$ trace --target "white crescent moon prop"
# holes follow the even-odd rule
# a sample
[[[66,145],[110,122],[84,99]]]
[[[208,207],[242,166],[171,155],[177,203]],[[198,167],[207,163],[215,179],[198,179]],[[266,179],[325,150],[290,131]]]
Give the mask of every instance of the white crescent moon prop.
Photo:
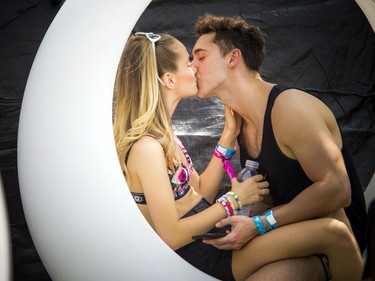
[[[357,5],[360,7],[367,18],[374,32],[375,32],[375,1],[373,0],[356,0]]]
[[[162,278],[173,280],[215,280],[185,262],[170,249],[149,226],[139,211],[129,193],[118,162],[112,132],[112,97],[115,74],[123,47],[134,25],[150,1],[146,0],[133,1],[127,0],[70,0],[65,2],[48,30],[36,56],[26,87],[20,119],[18,145],[18,169],[22,201],[28,225],[34,242],[42,261],[53,280],[79,281],[84,280],[149,280]],[[357,0],[370,22],[374,24],[375,14],[371,1]]]
[[[131,197],[122,174],[116,153],[112,128],[112,101],[114,80],[123,47],[134,25],[150,1],[110,0],[70,0],[65,2],[49,28],[37,53],[26,87],[20,119],[18,146],[19,180],[24,211],[33,240],[44,265],[53,280],[81,281],[86,280],[152,280],[156,279],[173,280],[216,280],[187,263],[166,245],[147,223]]]
[[[1,174],[0,175],[0,247],[1,251],[0,258],[0,280],[9,281],[11,280],[11,270],[12,266],[11,255],[11,247],[10,230],[8,226],[9,225],[8,216],[7,206],[6,201]]]

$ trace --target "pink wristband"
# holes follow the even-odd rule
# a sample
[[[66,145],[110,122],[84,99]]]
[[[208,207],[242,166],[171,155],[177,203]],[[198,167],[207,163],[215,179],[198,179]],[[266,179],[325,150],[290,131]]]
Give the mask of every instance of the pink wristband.
[[[223,160],[223,164],[224,168],[225,169],[227,173],[230,178],[231,179],[236,178],[236,174],[232,166],[228,160]]]
[[[216,157],[221,159],[223,163],[223,167],[226,171],[231,180],[232,179],[236,177],[236,174],[232,166],[229,161],[230,157],[226,157],[217,149],[215,149],[214,154]]]

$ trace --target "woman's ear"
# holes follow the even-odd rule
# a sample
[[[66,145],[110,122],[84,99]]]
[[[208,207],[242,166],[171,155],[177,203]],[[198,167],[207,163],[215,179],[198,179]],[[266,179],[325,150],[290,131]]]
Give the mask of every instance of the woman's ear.
[[[233,49],[230,54],[229,59],[229,65],[232,67],[236,65],[240,60],[241,56],[242,55],[240,50],[238,49]]]
[[[173,89],[175,85],[175,78],[173,74],[169,72],[166,72],[161,78],[165,84],[165,86],[169,89]]]

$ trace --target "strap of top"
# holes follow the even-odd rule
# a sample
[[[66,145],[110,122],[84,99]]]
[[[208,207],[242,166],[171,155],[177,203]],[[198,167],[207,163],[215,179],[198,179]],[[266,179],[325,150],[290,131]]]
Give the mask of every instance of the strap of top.
[[[134,142],[133,142],[130,147],[125,158],[125,163],[126,165],[129,157],[129,155],[131,150],[133,145],[134,145]],[[156,139],[155,137],[149,134],[148,134],[144,136],[148,136],[153,138]]]
[[[288,89],[292,88],[292,87],[281,84],[277,84],[279,85],[276,85],[272,88],[270,93],[268,99],[266,110],[266,116],[269,115],[273,107],[273,105],[278,95],[282,92]]]
[[[279,84],[274,86],[271,90],[267,100],[266,109],[263,122],[264,122],[264,130],[263,135],[268,135],[272,137],[273,137],[272,125],[271,120],[271,112],[275,101],[278,95],[285,90],[286,90],[294,87],[292,87],[281,84]],[[256,158],[254,158],[249,155],[248,154],[242,141],[243,137],[242,133],[242,129],[241,127],[241,131],[237,138],[238,144],[239,142],[240,153],[240,157],[241,165],[244,166],[247,159],[258,161],[259,158],[262,153],[263,150],[261,150],[261,154]],[[265,138],[263,138],[262,145],[263,147],[263,143]]]
[[[283,85],[284,84],[279,84],[277,85],[276,85],[272,88],[268,98],[265,115],[264,124],[265,122],[264,127],[272,128],[271,127],[271,112],[275,101],[279,94],[284,91],[294,87]]]

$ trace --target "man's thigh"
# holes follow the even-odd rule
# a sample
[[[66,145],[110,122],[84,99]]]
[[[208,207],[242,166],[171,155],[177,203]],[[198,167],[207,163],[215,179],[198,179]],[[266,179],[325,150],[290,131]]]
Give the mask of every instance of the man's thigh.
[[[320,259],[316,256],[307,257],[288,259],[272,263],[261,268],[247,279],[247,281],[260,281],[258,280],[267,281],[326,281],[326,274]]]

